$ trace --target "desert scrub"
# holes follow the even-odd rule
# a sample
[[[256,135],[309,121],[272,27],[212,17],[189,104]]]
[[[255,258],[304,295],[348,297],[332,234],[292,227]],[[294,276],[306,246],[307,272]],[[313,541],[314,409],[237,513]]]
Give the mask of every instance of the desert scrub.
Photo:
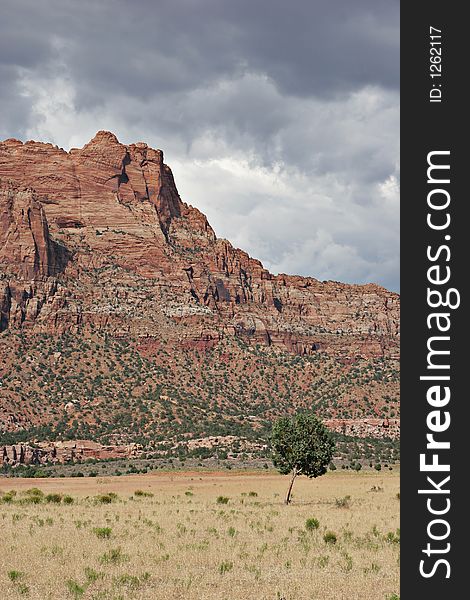
[[[153,493],[139,489],[134,491],[134,495],[137,497],[153,497],[154,495]]]
[[[54,503],[58,504],[61,503],[62,499],[62,495],[58,493],[50,493],[45,496],[45,501],[48,503]]]
[[[129,557],[123,553],[120,547],[111,549],[103,554],[100,558],[100,562],[103,564],[117,564],[129,561]]]
[[[23,506],[17,502],[32,485],[24,480],[15,481],[17,494],[11,503],[1,503],[2,567],[0,571],[0,599],[34,600],[134,600],[148,598],[199,600],[203,594],[205,600],[265,598],[275,600],[277,591],[287,600],[311,600],[312,595],[327,600],[336,600],[340,597],[367,600],[388,600],[391,592],[398,592],[399,544],[385,538],[390,531],[397,538],[399,476],[383,471],[379,482],[387,493],[370,493],[371,487],[379,483],[375,471],[358,474],[340,469],[318,481],[299,478],[296,488],[298,503],[286,511],[282,503],[283,476],[243,474],[152,474],[108,480],[89,478],[70,480],[70,488],[63,480],[39,482],[44,492],[69,494],[76,500],[73,505],[43,503]],[[348,510],[335,508],[335,499],[349,494],[354,500]],[[119,493],[119,499],[107,504],[96,502],[96,495],[108,494],[108,490]],[[326,544],[322,536],[330,529],[337,537],[336,545]],[[154,492],[155,498],[136,497],[133,492],[139,489]],[[99,538],[93,530],[112,529],[109,538]],[[24,573],[15,581],[11,581],[7,573],[13,569]],[[319,522],[319,529],[309,530],[306,523],[315,517]],[[11,481],[0,480],[5,495],[11,487]],[[68,589],[67,579],[86,591],[80,596],[79,588]],[[215,503],[219,495],[230,498],[227,505]],[[256,490],[260,497],[249,497],[249,490]],[[30,589],[29,593],[20,591],[20,585]],[[194,497],[185,496],[186,491],[194,492]],[[151,574],[147,583],[143,573]]]
[[[112,529],[109,527],[94,527],[92,531],[98,538],[103,539],[108,539],[111,537]]]
[[[224,496],[218,496],[217,501],[216,499],[217,504],[228,504],[229,500],[229,498]]]
[[[336,544],[337,540],[337,537],[335,533],[331,531],[328,531],[324,534],[323,539],[326,544],[330,544],[332,545]]]
[[[335,506],[338,508],[350,508],[351,502],[351,496],[349,495],[344,496],[344,497],[335,499]]]
[[[93,583],[104,577],[103,573],[97,571],[90,567],[85,567],[84,571],[88,584]]]
[[[13,503],[15,499],[16,495],[16,493],[15,491],[12,491],[5,493],[0,497],[0,501],[5,504]]]
[[[233,562],[229,561],[223,561],[219,566],[219,573],[223,575],[224,574],[232,570],[233,568]]]
[[[103,494],[100,494],[94,497],[94,499],[95,503],[102,504],[110,504],[114,502],[118,499],[118,495],[115,493],[111,492]]]
[[[389,532],[385,535],[384,540],[388,543],[396,544],[400,544],[400,529],[397,529],[396,532]]]
[[[316,518],[309,518],[306,520],[305,527],[307,530],[308,531],[313,531],[319,528],[319,520]]]

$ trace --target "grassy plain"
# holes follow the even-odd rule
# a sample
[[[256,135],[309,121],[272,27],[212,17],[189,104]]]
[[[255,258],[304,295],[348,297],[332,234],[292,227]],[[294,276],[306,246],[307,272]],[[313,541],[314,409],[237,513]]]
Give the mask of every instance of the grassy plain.
[[[399,472],[381,472],[333,471],[316,480],[300,478],[295,482],[293,504],[287,507],[282,503],[289,479],[270,472],[242,473],[153,473],[145,475],[95,478],[0,479],[0,598],[46,600],[148,600],[399,600]],[[73,499],[64,504],[66,494]]]

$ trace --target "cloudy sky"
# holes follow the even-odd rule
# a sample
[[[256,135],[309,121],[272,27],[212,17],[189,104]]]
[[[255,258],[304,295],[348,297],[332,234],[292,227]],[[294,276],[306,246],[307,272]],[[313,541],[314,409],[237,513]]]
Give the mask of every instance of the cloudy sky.
[[[2,0],[0,28],[0,139],[12,137],[50,141],[66,149],[83,146],[99,129],[111,129],[124,144],[142,140],[165,151],[165,161],[172,167],[182,199],[204,211],[217,233],[261,260],[270,270],[359,283],[374,281],[396,291],[399,287],[399,217],[398,213],[399,139],[399,0],[40,0]]]

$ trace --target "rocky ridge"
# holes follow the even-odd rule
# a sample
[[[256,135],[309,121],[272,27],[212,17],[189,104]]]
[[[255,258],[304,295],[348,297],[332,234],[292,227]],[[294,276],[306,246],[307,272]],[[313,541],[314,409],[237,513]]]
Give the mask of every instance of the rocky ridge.
[[[271,274],[260,262],[216,235],[203,214],[180,199],[170,168],[164,163],[162,151],[150,148],[144,143],[122,145],[113,133],[101,131],[81,149],[64,150],[51,144],[10,139],[0,143],[0,332],[7,351],[7,334],[62,336],[66,334],[87,338],[96,335],[133,340],[143,356],[151,359],[162,345],[174,352],[207,352],[230,340],[305,357],[323,353],[336,357],[340,365],[354,364],[356,360],[397,360],[399,351],[399,296],[376,285],[350,285],[306,277]],[[6,400],[5,388],[0,388],[0,400]]]

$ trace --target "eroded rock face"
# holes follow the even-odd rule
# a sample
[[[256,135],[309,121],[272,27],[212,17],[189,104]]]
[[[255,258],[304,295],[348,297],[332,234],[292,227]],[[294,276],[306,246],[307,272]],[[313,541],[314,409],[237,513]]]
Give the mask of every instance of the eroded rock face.
[[[65,267],[66,257],[66,251],[53,241],[50,236],[46,216],[42,206],[33,190],[20,187],[12,181],[0,179],[0,266],[5,273],[11,273],[25,280],[40,280],[55,275]]]
[[[132,335],[145,341],[162,334],[175,343],[198,348],[212,347],[223,336],[236,336],[249,343],[276,346],[298,354],[312,354],[321,349],[345,357],[398,355],[399,297],[376,285],[357,286],[286,275],[273,276],[256,260],[216,236],[203,214],[180,199],[170,168],[163,161],[163,153],[142,143],[122,145],[112,133],[100,131],[86,146],[67,152],[50,144],[10,140],[0,143],[0,213],[0,328],[25,327],[47,332],[80,331],[92,326],[118,336]]]
[[[61,464],[82,461],[89,459],[95,459],[100,460],[114,458],[123,458],[130,459],[142,456],[142,448],[139,444],[117,445],[104,445],[88,440],[75,440],[71,441],[39,442],[0,446],[0,466],[5,465],[13,466],[22,465],[32,465]]]
[[[400,419],[384,419],[370,418],[368,419],[326,419],[325,424],[331,430],[349,436],[363,438],[371,437],[372,438],[382,438],[399,439],[400,435]]]

